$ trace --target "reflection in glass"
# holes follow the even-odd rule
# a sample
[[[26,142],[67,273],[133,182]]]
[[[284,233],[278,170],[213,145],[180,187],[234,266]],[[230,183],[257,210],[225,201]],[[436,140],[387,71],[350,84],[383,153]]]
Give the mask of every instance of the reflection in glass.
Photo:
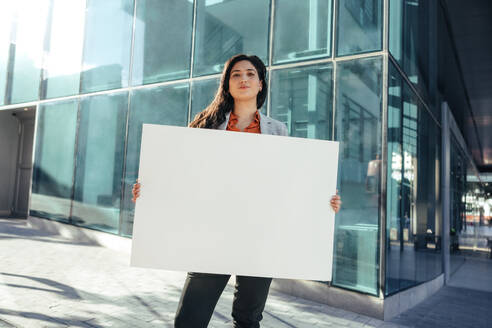
[[[137,1],[134,49],[132,84],[137,85],[189,77],[191,49],[193,10],[193,2],[178,0],[144,0]]]
[[[39,86],[42,63],[44,40],[49,4],[49,0],[39,0],[35,1],[27,0],[19,0],[15,5],[17,12],[17,18],[15,56],[13,71],[12,93],[11,103],[19,103],[37,100],[39,97]]]
[[[313,0],[307,1],[289,0],[287,1],[277,1],[275,5],[275,19],[273,49],[273,59],[274,63],[303,60],[330,56],[331,52],[331,33],[332,11],[332,0]]]
[[[382,59],[378,57],[344,62],[339,64],[337,69],[336,120],[336,140],[340,142],[338,179],[340,196],[343,200],[343,206],[337,216],[335,231],[335,243],[333,281],[335,285],[377,295],[379,259],[378,252],[379,208],[381,165],[381,115],[382,81]]]
[[[76,132],[78,103],[75,99],[71,101],[43,104],[38,107],[37,122],[35,156],[33,170],[31,202],[30,206],[31,214],[36,216],[67,221],[70,215],[70,206],[72,193],[74,164],[74,153]]]
[[[462,176],[451,176],[451,184],[453,188],[454,199],[457,203],[456,207],[453,211],[454,217],[450,217],[453,221],[451,227],[456,229],[450,231],[450,239],[455,241],[452,245],[452,255],[461,255],[451,257],[451,270],[460,264],[459,259],[470,255],[492,259],[492,254],[490,253],[492,246],[492,199],[488,190],[490,181],[490,176],[484,175],[480,176],[470,155],[465,157],[461,148],[462,142],[458,143],[456,139],[452,135],[451,142],[451,162],[455,165],[452,174],[457,174]],[[456,198],[457,193],[463,192],[461,200]]]
[[[386,294],[391,294],[437,277],[442,272],[441,239],[442,235],[439,186],[441,149],[440,148],[441,136],[439,128],[417,97],[399,74],[395,67],[391,64],[389,68],[388,150],[387,213],[387,251]]]
[[[427,281],[437,277],[442,271],[441,240],[441,219],[439,185],[440,151],[440,143],[441,137],[440,130],[430,115],[425,107],[419,103],[418,128],[417,169],[415,175],[417,180],[414,184],[416,190],[415,194],[416,206],[416,226],[414,230],[415,237],[413,246],[417,253],[416,276],[416,283]],[[405,119],[403,123],[405,128]]]
[[[13,10],[12,6],[4,5],[0,5],[0,105],[6,104],[7,102],[5,98],[5,95],[7,83],[7,74],[9,59],[9,53],[11,45],[11,28],[12,24]]]
[[[53,0],[52,6],[51,33],[49,40],[49,50],[46,57],[44,89],[42,91],[42,98],[49,98],[66,96],[78,94],[80,86],[80,74],[82,57],[83,35],[86,0],[74,0],[70,1],[62,0]]]
[[[431,1],[411,0],[404,0],[400,1],[390,1],[389,4],[390,13],[389,18],[389,50],[399,65],[418,90],[421,95],[426,99],[428,94],[426,76],[429,72],[428,62],[429,44],[429,9]]]
[[[212,101],[220,84],[220,78],[213,78],[211,79],[192,81],[192,90],[191,113],[191,121],[193,121],[194,117],[200,112],[204,110]]]
[[[386,274],[386,295],[399,291],[400,257],[400,252],[403,248],[403,234],[400,201],[401,197],[402,179],[402,162],[403,158],[402,151],[402,134],[401,127],[402,105],[403,98],[402,91],[402,79],[394,65],[390,62],[389,70],[388,101],[388,121],[387,142],[388,146],[387,159],[388,166],[387,181],[387,238],[386,265],[387,269]]]
[[[71,218],[73,223],[84,226],[114,233],[118,233],[124,151],[125,129],[128,104],[128,93],[118,93],[118,94],[95,96],[81,99],[80,118],[78,132],[75,179],[73,208]]]
[[[450,228],[449,232],[450,247],[449,251],[451,255],[456,255],[460,253],[460,236],[463,232],[466,233],[466,227],[467,210],[466,205],[467,183],[467,163],[466,156],[458,145],[458,141],[451,133],[450,152],[450,206]],[[462,261],[456,261],[462,257],[451,256],[451,269],[456,268]]]
[[[83,66],[81,89],[82,93],[125,87],[128,87],[133,18],[133,0],[113,0],[107,1],[87,0],[86,18]]]
[[[156,124],[165,125],[186,126],[188,115],[188,107],[189,87],[188,83],[180,83],[156,88],[135,90],[131,96],[131,105],[128,124],[128,136],[124,185],[124,199],[122,209],[122,222],[121,233],[128,236],[132,234],[133,227],[134,205],[131,200],[132,196],[131,191],[134,184],[138,176],[141,137],[143,124]]]
[[[382,0],[338,0],[337,33],[337,56],[347,55],[380,50],[382,49]]]
[[[287,124],[289,135],[297,137],[332,140],[332,103],[333,99],[332,92],[332,64],[321,64],[317,65],[277,70],[273,70],[271,74],[271,117]]]
[[[237,0],[225,1],[206,0],[197,2],[194,65],[194,71],[193,75],[197,76],[221,72],[225,61],[232,56],[239,53],[256,54],[266,65],[268,61],[268,46],[270,1],[262,0]]]
[[[413,248],[416,237],[417,223],[416,200],[417,184],[417,170],[418,166],[417,157],[417,146],[418,101],[415,95],[411,92],[406,84],[404,84],[403,93],[404,99],[403,103],[402,130],[402,142],[403,162],[402,175],[401,206],[402,235],[403,242],[402,255],[400,261],[400,288],[402,289],[414,285],[416,281],[416,263],[417,258]]]

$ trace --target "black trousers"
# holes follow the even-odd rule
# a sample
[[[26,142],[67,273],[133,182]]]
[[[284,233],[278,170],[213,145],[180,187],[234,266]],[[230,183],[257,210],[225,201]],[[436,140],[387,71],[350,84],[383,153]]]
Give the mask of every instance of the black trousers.
[[[175,328],[205,328],[207,327],[219,298],[231,275],[199,273],[188,273],[181,296],[175,319]],[[258,328],[261,320],[272,278],[268,278],[241,276],[236,276],[236,280],[232,312],[233,324],[234,328]]]

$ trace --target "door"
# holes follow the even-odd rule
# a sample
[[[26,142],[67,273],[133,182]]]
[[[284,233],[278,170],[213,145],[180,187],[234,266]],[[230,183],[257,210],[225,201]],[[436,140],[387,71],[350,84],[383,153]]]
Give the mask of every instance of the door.
[[[27,217],[29,209],[29,196],[31,183],[32,161],[34,131],[35,121],[34,110],[27,111],[18,113],[20,137],[19,138],[19,146],[17,159],[15,188],[14,199],[14,215],[21,217]]]

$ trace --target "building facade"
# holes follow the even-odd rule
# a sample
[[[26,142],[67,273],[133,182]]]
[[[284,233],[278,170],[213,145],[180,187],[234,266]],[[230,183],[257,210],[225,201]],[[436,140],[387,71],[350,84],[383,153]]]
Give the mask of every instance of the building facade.
[[[449,33],[440,1],[406,0],[101,0],[20,0],[0,3],[0,118],[5,157],[1,160],[6,176],[1,177],[11,192],[0,197],[3,215],[25,214],[128,237],[132,235],[133,212],[131,189],[138,175],[139,148],[143,123],[186,126],[213,98],[224,62],[236,53],[256,54],[268,67],[268,98],[261,112],[287,124],[290,136],[340,141],[340,152],[338,188],[344,204],[336,219],[333,282],[319,284],[353,291],[382,300],[445,275],[448,255],[468,243],[470,247],[486,247],[476,234],[466,240],[467,227],[484,229],[484,236],[490,233],[489,199],[458,128],[448,127],[454,113],[449,109],[453,101],[443,89],[440,52],[449,44],[437,38]],[[444,188],[446,177],[451,174],[448,189]],[[442,201],[452,205],[449,214]],[[452,76],[444,80],[455,83]],[[466,224],[477,221],[479,226]]]

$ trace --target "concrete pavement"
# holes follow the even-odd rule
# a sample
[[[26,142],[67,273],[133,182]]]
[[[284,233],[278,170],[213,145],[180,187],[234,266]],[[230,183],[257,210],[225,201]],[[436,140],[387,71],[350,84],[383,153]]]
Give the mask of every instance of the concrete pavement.
[[[129,253],[71,240],[64,237],[28,226],[24,220],[0,219],[0,327],[171,327],[185,277],[185,273],[129,267]],[[452,286],[447,286],[420,305],[387,322],[272,291],[266,305],[262,327],[274,328],[291,327],[438,327],[491,327],[492,293],[480,288],[483,284],[488,285],[492,278],[490,262],[481,262],[475,267],[464,266],[475,262],[466,261],[455,275],[459,277]],[[233,287],[228,285],[219,301],[209,327],[231,327],[231,310]],[[470,286],[462,286],[458,282],[470,279],[470,274],[478,268],[483,276],[479,282]]]
[[[186,273],[129,267],[129,254],[89,244],[77,243],[54,234],[27,226],[25,220],[14,220],[0,219],[0,327],[171,327]],[[361,315],[271,291],[261,324],[267,328],[304,327],[400,327],[395,324],[385,322]],[[231,327],[231,309],[233,294],[233,287],[228,285],[219,301],[209,327]]]

